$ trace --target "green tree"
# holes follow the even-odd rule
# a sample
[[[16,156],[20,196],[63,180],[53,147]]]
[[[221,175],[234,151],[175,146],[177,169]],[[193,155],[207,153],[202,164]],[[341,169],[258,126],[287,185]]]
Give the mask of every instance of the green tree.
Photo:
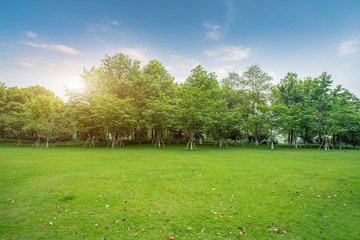
[[[219,146],[222,149],[225,144],[228,148],[225,137],[226,138],[234,128],[237,122],[236,115],[236,111],[228,108],[228,104],[224,99],[215,100],[211,109],[211,114],[208,115],[207,124],[208,125],[207,129],[209,129],[214,138],[218,140]]]
[[[184,130],[189,140],[186,149],[190,148],[191,150],[196,149],[195,142],[195,134],[206,131],[206,122],[213,106],[214,101],[219,96],[220,90],[215,74],[206,72],[201,66],[198,66],[191,71],[191,74],[183,84],[181,84],[176,108],[177,124],[179,128]]]
[[[4,83],[0,82],[0,133],[1,141],[3,141],[5,133],[5,114],[6,98],[6,87]]]
[[[357,123],[357,113],[359,110],[357,107],[359,103],[359,99],[351,93],[346,89],[342,88],[341,86],[337,86],[332,92],[332,110],[330,114],[331,122],[329,131],[333,134],[333,144],[335,144],[335,138],[337,138],[339,145],[339,149],[342,149],[342,141],[349,133],[354,135]]]
[[[124,146],[123,141],[123,137],[131,132],[136,122],[134,116],[134,108],[131,103],[133,99],[127,98],[123,99],[119,99],[118,96],[105,94],[106,95],[100,95],[96,97],[95,116],[93,117],[97,118],[99,123],[104,131],[111,134],[111,140],[109,144],[111,143],[111,148],[114,148],[118,146]]]
[[[257,147],[260,140],[260,134],[262,130],[262,115],[259,108],[260,105],[265,105],[268,99],[270,92],[272,77],[267,74],[267,73],[262,71],[258,64],[253,66],[249,67],[247,71],[243,73],[240,83],[241,87],[246,90],[246,94],[248,99],[248,106],[246,106],[249,118],[247,119],[250,129],[255,140],[255,144]]]
[[[63,127],[60,127],[56,132],[54,137],[55,141],[62,142],[63,142],[64,146],[67,141],[71,141],[73,139],[74,135],[73,131],[71,129]]]
[[[22,138],[26,132],[25,126],[27,121],[27,117],[25,113],[26,108],[25,106],[26,102],[30,99],[30,94],[28,89],[22,88],[20,89],[16,87],[10,87],[12,88],[7,88],[6,93],[6,101],[5,105],[3,109],[4,113],[3,117],[4,121],[4,131],[8,132],[10,136],[16,135],[18,139],[17,146],[22,146]]]
[[[161,143],[164,147],[163,135],[165,130],[174,127],[175,115],[175,99],[171,99],[170,97],[164,96],[161,98],[155,99],[148,102],[148,108],[145,113],[148,122],[151,128],[155,129],[156,140],[154,141],[156,146],[161,147]]]

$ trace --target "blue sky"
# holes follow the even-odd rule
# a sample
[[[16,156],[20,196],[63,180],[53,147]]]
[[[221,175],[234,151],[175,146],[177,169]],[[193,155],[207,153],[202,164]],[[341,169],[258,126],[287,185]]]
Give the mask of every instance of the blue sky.
[[[32,85],[44,86],[55,92],[59,97],[64,97],[64,84],[72,88],[80,87],[80,75],[85,67],[98,66],[104,56],[122,52],[144,63],[155,58],[163,63],[178,82],[184,81],[189,74],[191,69],[200,64],[208,71],[216,73],[219,79],[226,77],[228,72],[244,72],[250,65],[258,64],[273,77],[276,84],[288,72],[296,72],[301,78],[309,76],[315,77],[326,71],[332,75],[335,85],[341,84],[360,97],[359,71],[360,63],[360,1],[304,0],[227,0],[222,1],[184,0],[149,0],[55,1],[3,0],[0,4],[0,81],[9,86],[25,87]]]

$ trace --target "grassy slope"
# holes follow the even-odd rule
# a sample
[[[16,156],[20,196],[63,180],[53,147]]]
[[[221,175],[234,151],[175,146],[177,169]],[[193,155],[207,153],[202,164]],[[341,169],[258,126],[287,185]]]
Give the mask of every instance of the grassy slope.
[[[221,237],[227,239],[265,239],[356,239],[360,237],[360,200],[359,196],[360,184],[360,151],[330,151],[282,149],[278,151],[271,151],[262,146],[259,150],[254,148],[232,147],[227,150],[220,150],[212,146],[200,146],[196,152],[185,152],[182,145],[172,145],[162,149],[155,149],[149,145],[132,145],[123,149],[107,150],[103,148],[59,147],[47,149],[32,149],[28,147],[17,148],[12,145],[1,144],[0,149],[0,237],[4,239],[82,239],[135,239],[166,239],[171,235],[180,239],[217,239]],[[279,229],[280,235],[267,229]]]

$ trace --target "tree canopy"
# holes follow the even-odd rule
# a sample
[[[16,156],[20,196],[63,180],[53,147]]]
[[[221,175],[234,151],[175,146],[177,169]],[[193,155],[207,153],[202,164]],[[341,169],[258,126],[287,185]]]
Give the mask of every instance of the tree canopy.
[[[67,90],[68,101],[64,102],[48,90],[40,86],[33,86],[25,88],[9,87],[0,82],[0,138],[15,138],[19,147],[23,138],[32,139],[35,146],[47,146],[54,142],[65,142],[75,138],[84,139],[84,146],[93,146],[98,142],[103,142],[112,148],[124,145],[123,140],[138,142],[151,141],[158,147],[165,146],[165,142],[183,140],[186,144],[186,149],[196,149],[195,142],[204,140],[217,142],[221,148],[227,145],[227,141],[238,143],[253,142],[256,146],[261,142],[268,142],[272,144],[272,150],[280,137],[287,139],[288,146],[298,148],[302,143],[304,147],[311,143],[318,143],[327,150],[332,146],[342,148],[343,144],[350,144],[354,147],[360,143],[360,101],[354,94],[340,86],[333,86],[332,76],[325,72],[316,77],[299,78],[297,74],[289,72],[276,86],[272,81],[272,77],[257,65],[251,66],[241,74],[230,72],[226,78],[218,79],[215,73],[208,72],[200,65],[193,68],[185,82],[178,84],[165,67],[158,60],[152,60],[144,65],[126,55],[120,53],[102,58],[100,66],[84,70],[81,76],[85,87],[81,90],[75,91]]]

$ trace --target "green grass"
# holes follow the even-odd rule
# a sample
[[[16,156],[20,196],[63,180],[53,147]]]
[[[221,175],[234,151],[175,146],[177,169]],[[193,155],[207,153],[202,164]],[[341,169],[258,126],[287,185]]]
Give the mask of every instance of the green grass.
[[[277,151],[271,151],[264,146],[256,147],[232,147],[223,151],[213,146],[198,146],[198,151],[184,151],[184,145],[169,145],[164,149],[156,149],[149,145],[129,145],[122,149],[107,150],[103,147],[85,148],[79,146],[30,149],[32,145],[19,148],[9,144],[1,144],[0,149],[0,238],[5,239],[165,239],[171,237],[179,239],[305,239],[360,239],[360,152],[352,150],[327,152],[314,149],[288,149],[284,147]]]

